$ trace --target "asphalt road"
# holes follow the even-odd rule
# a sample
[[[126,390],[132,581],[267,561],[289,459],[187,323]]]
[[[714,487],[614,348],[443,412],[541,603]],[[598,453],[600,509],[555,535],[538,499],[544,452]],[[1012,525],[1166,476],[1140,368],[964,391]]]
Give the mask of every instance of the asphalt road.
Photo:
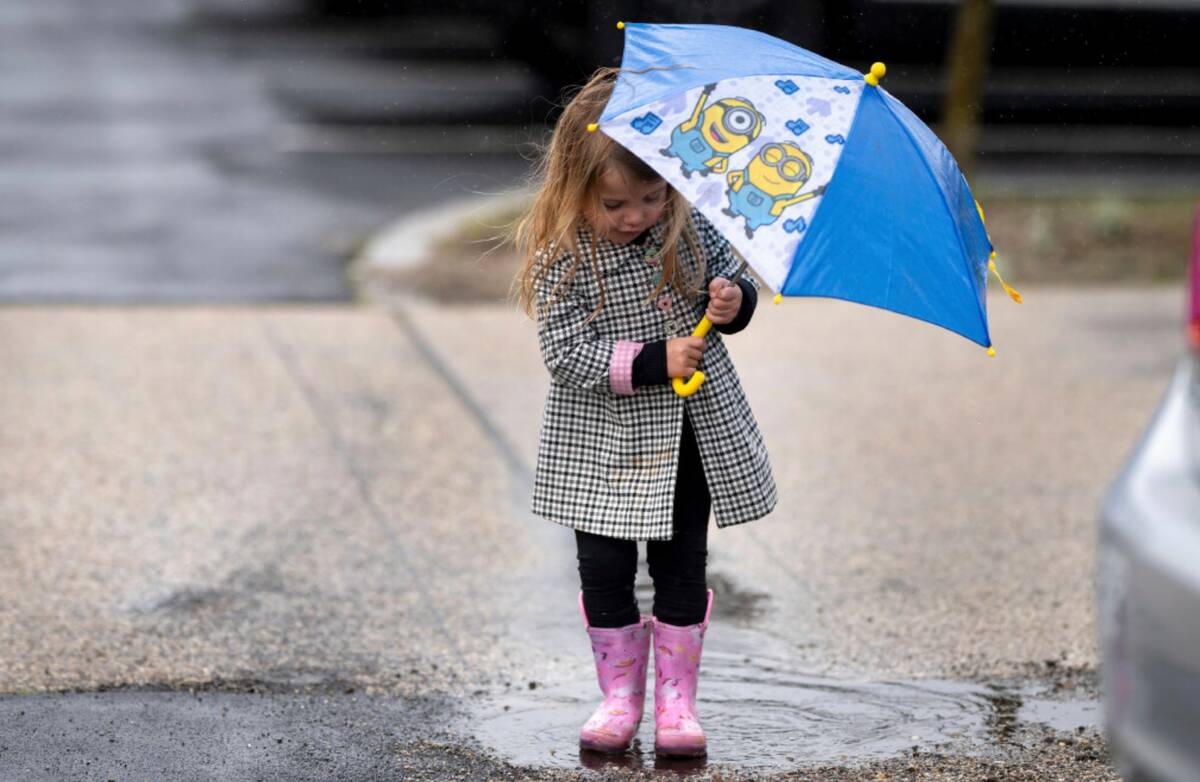
[[[476,153],[472,144],[448,145],[427,137],[420,154],[411,155],[394,143],[363,150],[306,130],[290,101],[386,103],[397,96],[364,89],[358,71],[345,72],[354,52],[330,54],[304,31],[244,36],[231,48],[229,34],[200,25],[196,17],[217,10],[248,22],[265,9],[286,10],[287,4],[265,0],[232,4],[216,0],[146,3],[135,0],[9,0],[0,13],[0,63],[10,78],[0,80],[0,202],[0,228],[0,302],[164,302],[345,301],[351,297],[343,266],[361,241],[397,213],[474,193],[495,193],[513,187],[528,166],[510,142],[502,154]],[[338,84],[311,85],[318,75],[340,74]],[[448,93],[457,93],[453,77],[438,82]],[[401,79],[394,73],[383,75],[395,85]],[[258,60],[235,54],[249,50]]]
[[[594,704],[594,676],[575,602],[578,586],[569,531],[524,511],[545,382],[531,325],[502,305],[447,308],[411,302],[395,313],[340,306],[129,308],[11,306],[0,310],[0,416],[4,421],[0,482],[0,779],[245,778],[572,778],[582,770],[573,735]],[[729,340],[780,480],[781,507],[767,519],[710,534],[710,580],[717,593],[700,694],[713,748],[699,778],[761,778],[1114,779],[1097,727],[1091,584],[1094,515],[1101,491],[1139,432],[1163,388],[1180,346],[1178,290],[1025,290],[1026,303],[990,302],[998,358],[930,326],[838,302],[794,301],[761,310],[750,330]],[[624,778],[661,771],[643,750],[605,773]],[[644,566],[638,594],[649,605]]]

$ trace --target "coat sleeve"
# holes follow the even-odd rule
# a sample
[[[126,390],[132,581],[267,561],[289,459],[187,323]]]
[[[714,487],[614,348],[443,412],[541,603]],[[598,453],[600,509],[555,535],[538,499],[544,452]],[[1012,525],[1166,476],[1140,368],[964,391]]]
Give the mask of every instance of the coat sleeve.
[[[571,290],[560,291],[552,298],[553,288],[567,261],[561,258],[536,286],[539,345],[544,362],[554,382],[561,385],[607,393],[630,395],[636,392],[631,383],[633,362],[642,347],[641,343],[603,338],[589,319],[592,310]]]

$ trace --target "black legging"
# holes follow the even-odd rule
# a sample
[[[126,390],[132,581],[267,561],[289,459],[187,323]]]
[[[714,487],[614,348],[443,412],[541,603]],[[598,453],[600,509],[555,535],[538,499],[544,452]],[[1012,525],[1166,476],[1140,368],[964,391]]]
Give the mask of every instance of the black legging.
[[[664,623],[683,626],[702,622],[707,605],[706,569],[708,524],[711,501],[692,427],[685,409],[674,503],[672,539],[647,541],[647,560],[655,591],[652,613]],[[585,608],[590,624],[595,627],[622,627],[639,621],[639,611],[634,593],[638,556],[637,541],[613,538],[576,530],[579,567]]]

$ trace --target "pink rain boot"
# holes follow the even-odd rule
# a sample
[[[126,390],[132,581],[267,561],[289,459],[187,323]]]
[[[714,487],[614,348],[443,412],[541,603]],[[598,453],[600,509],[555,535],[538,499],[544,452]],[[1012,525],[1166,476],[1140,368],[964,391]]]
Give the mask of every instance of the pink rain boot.
[[[580,748],[617,754],[626,750],[637,733],[643,714],[652,619],[644,614],[638,623],[618,628],[594,628],[590,626],[583,603],[583,592],[579,594],[579,606],[592,647],[600,689],[604,697],[602,703],[584,725],[580,734]]]
[[[707,593],[708,604],[702,623],[686,626],[675,626],[653,619],[656,679],[655,688],[655,750],[658,755],[669,757],[690,757],[706,755],[706,740],[698,720],[695,706],[703,638],[709,622],[714,592],[710,589]]]

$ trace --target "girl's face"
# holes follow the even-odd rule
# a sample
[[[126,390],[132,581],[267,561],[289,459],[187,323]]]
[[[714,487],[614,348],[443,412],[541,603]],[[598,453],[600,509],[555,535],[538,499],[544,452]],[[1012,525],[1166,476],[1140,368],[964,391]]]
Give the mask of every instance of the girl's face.
[[[664,210],[667,199],[667,183],[662,179],[642,181],[617,165],[611,165],[598,180],[599,213],[589,206],[586,217],[597,235],[619,245],[626,244],[658,222]]]

